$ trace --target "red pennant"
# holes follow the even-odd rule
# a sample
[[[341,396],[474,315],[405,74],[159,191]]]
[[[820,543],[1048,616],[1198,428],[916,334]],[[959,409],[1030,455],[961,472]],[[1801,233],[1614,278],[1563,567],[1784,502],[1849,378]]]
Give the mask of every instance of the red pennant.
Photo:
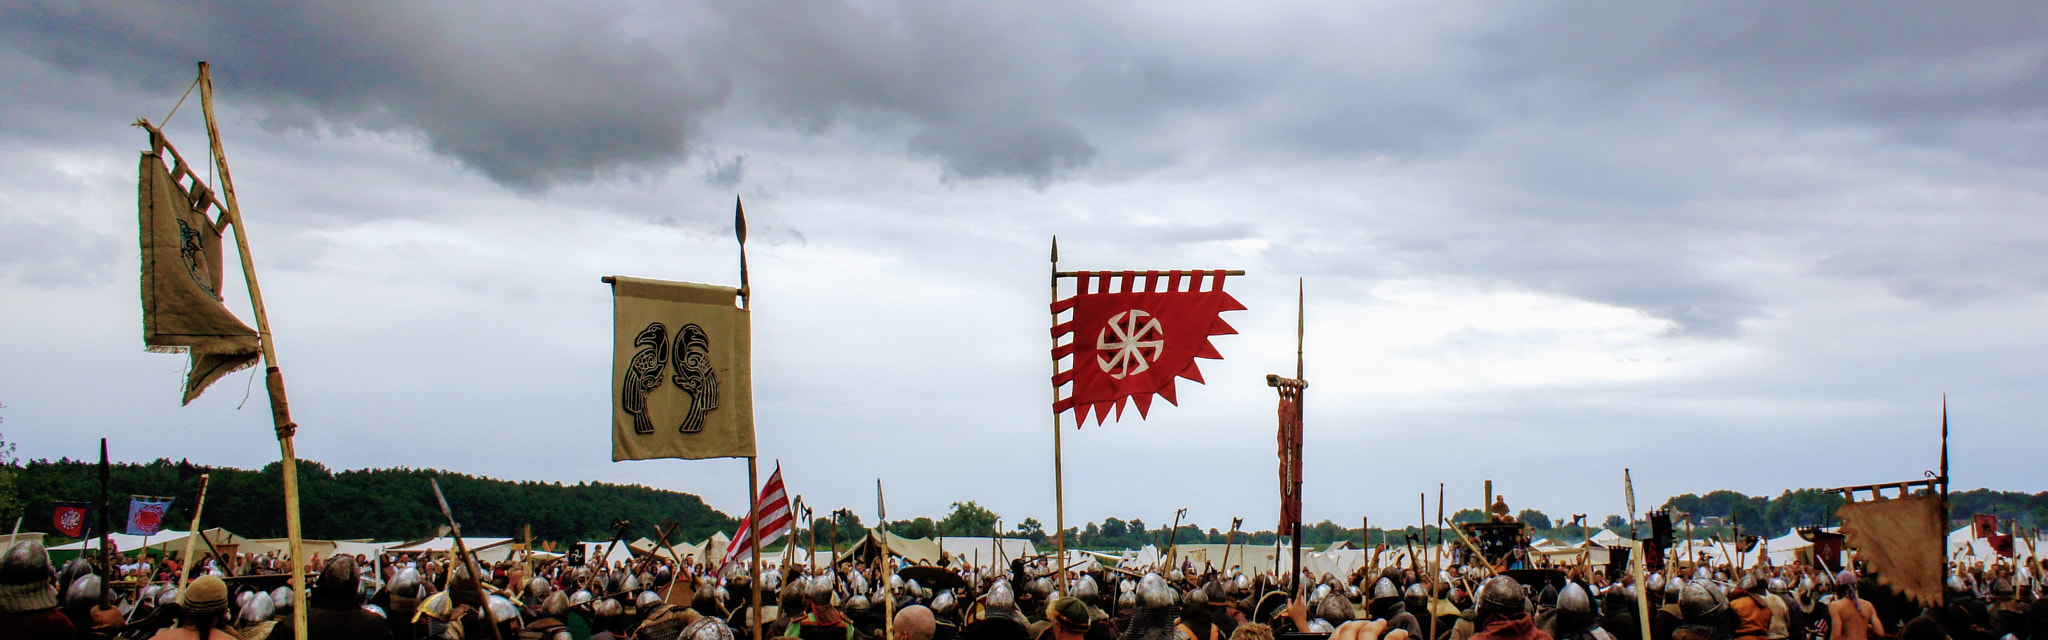
[[[1056,358],[1072,354],[1072,367],[1055,375],[1055,386],[1073,383],[1069,398],[1055,402],[1055,410],[1075,409],[1078,428],[1093,413],[1098,424],[1111,418],[1111,409],[1119,421],[1126,403],[1135,401],[1141,418],[1148,414],[1153,394],[1177,405],[1174,386],[1177,377],[1203,383],[1196,358],[1221,359],[1221,355],[1210,342],[1211,336],[1233,334],[1237,331],[1218,317],[1222,312],[1246,308],[1223,290],[1223,272],[1079,272],[1077,295],[1053,304],[1055,313],[1072,308],[1071,320],[1054,326],[1054,336],[1073,335],[1071,343],[1053,350]]]

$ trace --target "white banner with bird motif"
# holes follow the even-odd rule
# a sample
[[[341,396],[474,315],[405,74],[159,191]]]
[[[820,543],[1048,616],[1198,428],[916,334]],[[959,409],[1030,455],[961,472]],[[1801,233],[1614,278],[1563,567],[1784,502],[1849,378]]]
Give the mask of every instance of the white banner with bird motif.
[[[612,278],[615,304],[613,442],[613,461],[659,458],[695,459],[756,456],[751,398],[750,323],[748,311],[737,306],[738,288],[623,277]]]

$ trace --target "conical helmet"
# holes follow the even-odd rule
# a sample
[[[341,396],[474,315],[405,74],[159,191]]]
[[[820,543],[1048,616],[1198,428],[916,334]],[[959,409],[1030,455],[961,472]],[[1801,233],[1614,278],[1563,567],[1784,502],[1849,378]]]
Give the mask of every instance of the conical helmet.
[[[1559,592],[1557,605],[1560,612],[1575,614],[1593,614],[1593,604],[1590,595],[1582,586],[1575,582],[1570,582],[1563,590]]]
[[[1325,621],[1333,626],[1340,626],[1353,618],[1355,611],[1351,601],[1340,595],[1330,594],[1316,601],[1315,617]]]
[[[1527,594],[1520,583],[1508,576],[1496,576],[1482,583],[1478,596],[1478,608],[1487,610],[1509,612],[1523,612],[1528,606]]]
[[[1386,598],[1395,598],[1400,596],[1400,592],[1392,580],[1385,578],[1380,578],[1374,584],[1371,594],[1371,598],[1375,600]]]
[[[1157,573],[1148,573],[1140,579],[1137,591],[1137,606],[1144,608],[1168,607],[1173,606],[1177,599],[1177,594],[1171,585]]]

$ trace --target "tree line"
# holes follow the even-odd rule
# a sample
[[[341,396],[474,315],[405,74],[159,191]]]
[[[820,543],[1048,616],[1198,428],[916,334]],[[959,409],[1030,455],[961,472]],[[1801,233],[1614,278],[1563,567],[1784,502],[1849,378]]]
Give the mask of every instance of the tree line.
[[[636,486],[583,481],[575,484],[508,481],[439,470],[402,468],[352,470],[335,473],[316,461],[301,460],[298,464],[302,532],[307,539],[415,540],[435,536],[447,523],[434,498],[429,480],[438,481],[465,536],[517,537],[530,525],[533,538],[540,541],[610,540],[615,520],[628,522],[624,539],[655,538],[655,526],[672,519],[680,534],[670,536],[671,542],[700,542],[716,531],[734,531],[738,520],[710,508],[696,495]],[[210,475],[202,526],[223,528],[249,538],[272,538],[286,536],[280,463],[273,462],[258,470],[218,467],[202,470]],[[8,521],[22,515],[26,531],[50,531],[56,501],[90,502],[97,508],[101,493],[98,462],[62,459],[32,461],[8,467],[12,477],[14,513],[0,513]],[[165,519],[165,529],[188,530],[200,485],[194,469],[164,458],[145,464],[110,464],[108,520],[116,533],[124,528],[130,495],[174,497],[175,501]]]

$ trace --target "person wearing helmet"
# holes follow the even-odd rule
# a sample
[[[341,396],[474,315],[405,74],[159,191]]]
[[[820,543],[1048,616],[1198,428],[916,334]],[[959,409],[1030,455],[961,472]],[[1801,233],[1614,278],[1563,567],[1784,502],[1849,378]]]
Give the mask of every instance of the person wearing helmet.
[[[77,636],[77,627],[58,608],[57,587],[54,581],[47,551],[39,541],[30,540],[14,543],[0,559],[0,638],[55,638],[68,639]]]
[[[982,610],[980,619],[962,627],[957,637],[961,640],[1028,640],[1029,633],[1021,615],[1017,610],[1016,595],[1009,582],[998,579],[979,600]]]
[[[323,568],[309,595],[307,606],[308,640],[387,640],[392,638],[390,627],[385,619],[362,608],[364,603],[359,584],[360,576],[354,555],[336,554]],[[290,640],[294,637],[294,618],[282,615],[267,637],[273,640]]]
[[[225,624],[230,601],[226,584],[219,577],[208,574],[192,581],[178,593],[177,603],[182,612],[176,626],[164,629],[152,636],[152,640],[238,640],[221,626]]]
[[[1790,581],[1782,577],[1771,577],[1765,584],[1765,591],[1762,596],[1766,604],[1771,609],[1772,618],[1766,633],[1767,640],[1789,640],[1792,630],[1802,628],[1803,621],[1790,597]]]
[[[1403,629],[1413,638],[1424,637],[1417,617],[1408,611],[1402,592],[1390,578],[1383,577],[1374,583],[1370,596],[1368,612],[1371,619],[1387,621],[1387,629]],[[1414,598],[1426,600],[1426,592],[1421,589],[1420,582],[1410,586]]]
[[[1550,636],[1535,627],[1534,618],[1529,612],[1529,602],[1523,586],[1512,578],[1505,576],[1497,576],[1487,580],[1479,588],[1475,626],[1479,631],[1472,636],[1472,640],[1551,640]]]
[[[1591,593],[1576,581],[1568,582],[1564,588],[1558,591],[1556,605],[1549,620],[1551,626],[1548,633],[1558,640],[1615,640],[1614,636],[1602,627]]]

